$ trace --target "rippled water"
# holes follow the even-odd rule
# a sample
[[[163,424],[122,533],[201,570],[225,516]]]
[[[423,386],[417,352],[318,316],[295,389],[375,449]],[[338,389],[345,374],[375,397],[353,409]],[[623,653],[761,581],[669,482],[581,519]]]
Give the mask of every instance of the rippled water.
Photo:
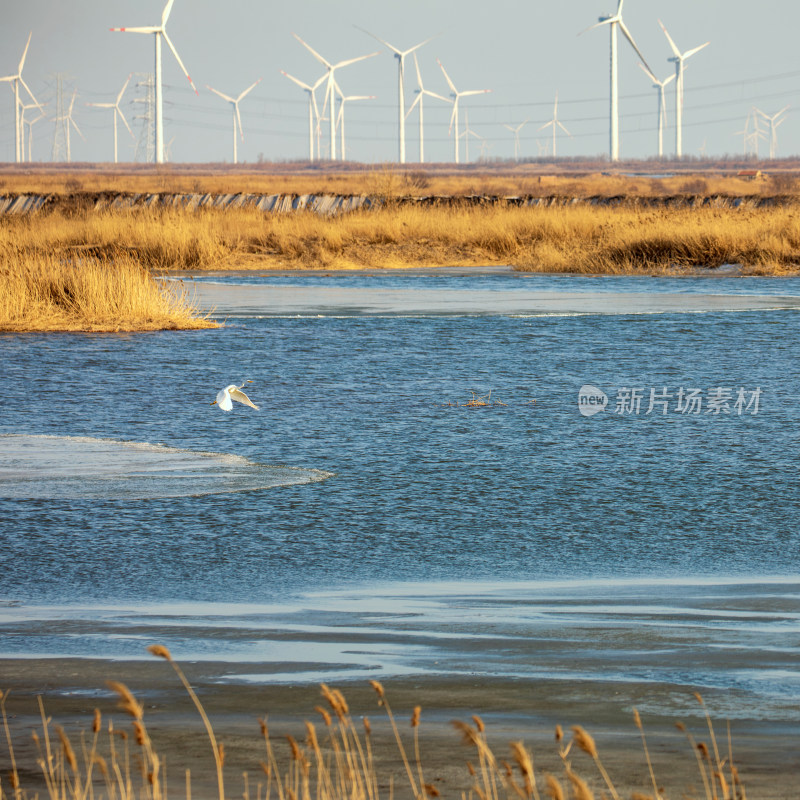
[[[399,597],[396,586],[415,581],[427,586],[517,583],[517,602],[535,605],[537,587],[553,581],[635,580],[634,606],[651,596],[648,581],[725,578],[731,587],[715,607],[722,627],[744,632],[747,621],[729,613],[739,602],[747,604],[735,586],[764,576],[786,576],[781,600],[769,592],[757,602],[763,612],[776,613],[794,626],[800,526],[798,526],[798,280],[585,278],[505,275],[231,276],[212,279],[223,284],[249,284],[255,292],[290,286],[309,313],[284,313],[279,293],[259,313],[238,311],[223,330],[132,335],[0,335],[7,412],[0,419],[0,536],[5,551],[1,594],[7,603],[26,611],[52,606],[96,609],[111,604],[237,603],[315,608],[310,592],[359,592],[367,607],[382,597]],[[614,396],[621,387],[761,389],[758,414],[614,414]],[[450,296],[450,313],[359,313],[319,305],[320,291],[387,289],[481,294],[482,314],[461,313]],[[514,316],[494,313],[515,292],[595,294],[602,310],[573,316]],[[237,405],[229,415],[210,405],[219,387],[249,377],[249,392],[261,412]],[[580,415],[578,389],[592,383],[610,395],[606,411],[590,418]],[[55,634],[48,644],[14,627],[14,652],[54,652],[66,648]],[[693,314],[654,309],[654,295],[695,295]],[[482,604],[465,603],[459,635],[479,634]],[[85,646],[110,656],[131,651],[121,638],[97,636]],[[22,443],[39,454],[19,473],[7,453]],[[429,661],[408,651],[383,661],[401,671]],[[473,394],[488,395],[506,405],[463,407]],[[185,606],[186,618],[209,622],[209,606]],[[637,615],[625,616],[625,630],[634,638],[646,629]],[[242,468],[253,484],[231,486],[226,470]],[[698,636],[712,648],[720,626],[705,626]],[[784,298],[748,309],[743,296]],[[797,637],[793,626],[785,645],[797,656]],[[747,647],[773,646],[755,632]],[[737,297],[737,311],[720,310]]]

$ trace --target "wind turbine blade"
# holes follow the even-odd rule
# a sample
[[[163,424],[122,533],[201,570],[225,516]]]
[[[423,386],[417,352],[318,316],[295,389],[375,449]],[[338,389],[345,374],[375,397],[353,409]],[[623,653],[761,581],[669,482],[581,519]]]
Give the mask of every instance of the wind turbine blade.
[[[422,90],[424,87],[422,81],[416,53],[413,54],[415,66],[418,83],[419,88]]]
[[[196,94],[200,95],[197,89],[183,63],[176,49],[165,31],[162,31],[163,37],[190,83]]]
[[[144,27],[130,27],[110,28],[109,30],[113,32],[127,32],[134,33],[151,34],[161,32],[161,27],[146,26]]]
[[[433,92],[426,89],[422,89],[421,94],[432,97],[448,103],[454,102],[450,99]]]
[[[405,114],[406,120],[410,115],[413,110],[421,101],[423,94],[420,92],[414,100]]]
[[[346,60],[338,63],[334,65],[333,69],[337,69],[378,55],[380,51],[375,51],[375,52],[365,55],[351,59]]]
[[[661,20],[658,20],[660,26],[666,37],[675,57],[679,59],[681,58],[681,54],[668,32]]]
[[[602,20],[584,29],[577,34],[579,36],[589,31],[597,28],[604,25],[609,24],[617,20],[617,16],[613,16],[606,19]]]
[[[115,111],[120,117],[122,121],[132,137],[135,138],[133,132],[124,115],[122,111],[117,107],[115,107]]]
[[[512,126],[507,124],[503,124],[503,127],[507,128],[509,131],[516,132],[516,129]]]
[[[348,101],[360,101],[367,100],[376,99],[376,96],[373,95],[369,96],[348,96],[344,99]]]
[[[206,88],[227,101],[233,103],[237,102],[231,97],[226,95],[210,86],[206,84]]]
[[[41,108],[41,104],[38,102],[30,89],[27,84],[21,76],[19,76],[20,82],[34,103],[37,107]]]
[[[32,35],[32,31],[30,31],[28,39],[18,67],[18,75],[21,75],[24,63],[28,50]]]
[[[162,13],[162,28],[165,26],[171,12],[172,7],[175,0],[168,0],[168,1]]]
[[[114,108],[116,107],[114,103],[99,103],[87,102],[85,105],[87,106],[103,108]]]
[[[244,140],[243,131],[240,113],[238,102],[233,105],[234,106],[239,129],[241,142]]]
[[[439,59],[436,59],[452,92],[457,95],[458,93],[454,85],[446,71],[443,65]]]
[[[68,113],[67,111],[67,116],[71,118],[71,115],[73,110],[74,104],[77,95],[77,91],[76,89],[73,93],[69,106]]]
[[[313,91],[312,87],[296,78],[285,71],[280,69],[281,74],[282,74],[303,89],[310,92]],[[319,80],[323,80],[325,76]]]
[[[487,93],[491,93],[493,91],[489,89],[482,90],[472,90],[460,92],[459,94],[461,97],[470,96]]]
[[[636,44],[633,38],[624,22],[620,18],[619,24],[622,31],[625,36],[628,40],[631,45],[639,56],[644,64],[649,67],[646,60],[644,56]]]
[[[412,53],[431,41],[437,36],[435,35],[430,37],[416,45],[408,49],[401,54],[404,56]]]
[[[391,50],[398,55],[403,55],[403,53],[399,50],[383,39],[361,27],[357,25],[354,25],[355,28],[365,33],[379,42]]]
[[[257,86],[261,82],[262,78],[260,78],[250,86],[239,95],[236,102],[238,102]]]
[[[70,115],[68,118],[71,124],[84,141],[86,141],[86,139],[75,122]]]
[[[555,120],[552,120],[548,122],[539,127],[538,130],[540,131],[554,124]]]
[[[654,83],[659,84],[661,83],[655,76],[648,67],[646,67],[643,63],[639,62],[638,65],[648,76]]]
[[[710,41],[709,41],[701,45],[686,52],[683,56],[683,60],[687,59],[704,48],[710,44]]]
[[[458,95],[453,103],[453,110],[451,115],[449,128],[448,133],[452,131],[454,123],[455,122],[458,110]]]
[[[291,34],[321,63],[327,68],[331,70],[332,65],[327,61],[309,45],[303,40],[295,33]]]
[[[314,91],[326,80],[327,76],[327,74],[323,74],[313,85],[311,88],[313,92]]]
[[[662,88],[663,87],[667,86],[670,82],[676,78],[676,76],[674,72],[671,75],[663,81],[661,83]]]
[[[116,105],[118,105],[121,100],[123,95],[126,90],[132,76],[130,73],[126,81],[118,95]]]
[[[558,126],[568,135],[572,138],[572,135],[567,129],[560,121],[556,121]]]

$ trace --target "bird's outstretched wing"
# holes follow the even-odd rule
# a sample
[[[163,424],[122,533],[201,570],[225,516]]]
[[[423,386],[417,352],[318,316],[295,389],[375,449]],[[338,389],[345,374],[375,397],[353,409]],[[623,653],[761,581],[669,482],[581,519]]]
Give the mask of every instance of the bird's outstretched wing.
[[[230,388],[229,393],[231,399],[248,406],[259,411],[259,407],[252,402],[247,395],[238,388]]]
[[[216,403],[219,407],[221,409],[225,411],[232,411],[232,406],[231,397],[227,389],[223,389],[218,392],[216,399]]]

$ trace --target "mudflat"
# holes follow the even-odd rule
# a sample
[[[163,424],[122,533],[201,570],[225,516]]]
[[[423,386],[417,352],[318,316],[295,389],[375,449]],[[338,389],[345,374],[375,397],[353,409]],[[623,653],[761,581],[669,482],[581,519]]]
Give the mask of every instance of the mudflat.
[[[583,726],[595,739],[599,755],[620,796],[653,792],[639,731],[634,724],[632,709],[641,705],[666,711],[641,714],[657,782],[667,797],[705,797],[698,761],[686,734],[675,728],[674,704],[684,706],[691,693],[687,688],[670,684],[516,679],[462,676],[404,677],[385,681],[386,696],[397,719],[400,734],[413,761],[411,717],[415,706],[421,706],[420,744],[425,780],[445,797],[458,797],[473,785],[466,762],[478,763],[475,748],[464,744],[451,722],[458,719],[473,724],[472,715],[479,715],[486,727],[486,738],[496,757],[513,763],[508,743],[522,740],[531,751],[543,795],[545,772],[564,780],[564,767],[553,732],[561,724],[568,744],[573,724]],[[42,727],[37,699],[40,695],[53,724],[62,725],[77,747],[80,729],[89,737],[95,707],[103,713],[104,729],[111,715],[115,729],[130,729],[130,719],[117,707],[117,696],[105,685],[108,680],[124,682],[144,706],[144,720],[157,752],[164,758],[170,796],[184,796],[185,770],[191,770],[193,797],[218,796],[211,746],[199,715],[170,665],[162,660],[121,661],[67,658],[0,659],[0,678],[22,785],[28,791],[43,791],[30,731]],[[325,726],[316,706],[327,707],[317,683],[259,683],[259,665],[208,661],[181,664],[207,712],[219,741],[225,746],[226,796],[241,796],[247,779],[252,797],[266,779],[259,763],[267,757],[259,720],[266,718],[278,761],[282,768],[291,762],[287,734],[302,742],[306,735],[304,720],[315,721],[324,750]],[[733,757],[748,797],[775,800],[796,797],[798,755],[795,725],[766,719],[738,718],[729,723]],[[411,797],[408,779],[390,724],[366,678],[336,685],[343,691],[359,730],[363,715],[370,719],[379,790],[383,797]],[[591,758],[573,744],[567,759],[600,797],[606,786]],[[721,759],[729,758],[728,722],[714,714],[715,704],[724,705],[724,696],[707,693],[704,699],[712,717]],[[682,718],[688,734],[714,751],[703,709],[698,702],[696,713]],[[3,772],[7,772],[7,752],[3,752]]]

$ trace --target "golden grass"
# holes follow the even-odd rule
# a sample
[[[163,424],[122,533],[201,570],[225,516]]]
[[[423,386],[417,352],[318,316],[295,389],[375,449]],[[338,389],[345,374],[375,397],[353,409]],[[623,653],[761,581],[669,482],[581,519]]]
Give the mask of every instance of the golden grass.
[[[129,257],[118,258],[113,262],[91,256],[67,258],[46,254],[30,255],[17,253],[4,256],[0,270],[0,331],[89,331],[98,332],[204,328],[217,326],[198,312],[182,286],[162,285]]]
[[[306,721],[304,742],[287,735],[288,749],[281,753],[270,733],[267,719],[259,720],[265,756],[243,774],[243,800],[392,800],[397,795],[422,800],[439,797],[441,790],[424,778],[420,740],[421,707],[415,707],[410,719],[411,742],[402,734],[382,684],[370,681],[391,727],[408,784],[395,786],[392,777],[387,776],[375,748],[372,725],[366,717],[356,726],[343,693],[322,683],[321,692],[329,707],[316,707],[322,719],[322,731],[312,722]],[[146,728],[144,708],[126,685],[111,680],[108,687],[118,696],[118,707],[130,718],[132,735],[109,719],[105,727],[99,710],[95,709],[90,730],[69,733],[61,726],[53,726],[39,698],[41,729],[33,733],[36,766],[48,800],[169,800],[167,763]],[[616,800],[620,797],[613,780],[603,765],[594,738],[581,726],[574,726],[572,739],[565,742],[560,725],[556,729],[556,747],[564,777],[536,770],[533,754],[522,741],[510,742],[507,760],[490,745],[486,726],[481,718],[473,715],[471,722],[452,722],[470,752],[465,767],[472,779],[469,791],[462,794],[462,800],[540,800],[544,795],[559,800],[565,797],[564,783],[571,786],[575,799],[588,800],[609,795]],[[698,695],[707,719],[712,748],[689,735],[707,800],[745,800],[745,791],[733,762],[730,734],[728,755],[721,759],[711,719]],[[21,781],[34,777],[33,765],[18,761],[5,704],[7,696],[0,692],[0,707],[7,757],[0,780],[0,800],[21,800],[35,796]],[[203,719],[212,749],[216,772],[218,800],[225,800],[225,748],[219,744],[202,704],[183,673],[166,648],[156,645],[147,649],[170,662]],[[192,800],[192,777],[189,765],[169,763],[173,772],[179,770],[184,788],[179,795]],[[580,775],[572,757],[582,751],[592,759],[596,772]],[[644,741],[655,799],[665,800],[666,794],[657,784]],[[645,738],[638,712],[634,711],[635,723]],[[635,792],[633,798],[645,798],[648,794]]]
[[[685,165],[633,165],[630,170],[636,172],[644,170],[681,171],[668,178],[623,174],[624,166],[611,171],[610,165],[529,164],[467,165],[457,168],[450,165],[333,165],[276,165],[225,167],[210,165],[119,166],[77,167],[54,169],[49,166],[32,165],[0,167],[0,194],[102,192],[153,193],[157,192],[303,194],[434,195],[459,196],[481,194],[502,196],[529,195],[625,196],[642,197],[687,194],[767,195],[797,193],[800,189],[797,169],[781,169],[756,182],[737,177],[737,168],[690,171]]]
[[[309,211],[280,214],[263,213],[252,208],[187,210],[172,208],[150,208],[56,211],[0,219],[0,255],[4,260],[56,257],[122,264],[131,262],[150,270],[338,268],[510,265],[525,271],[620,274],[627,273],[661,274],[740,263],[747,274],[795,274],[800,263],[800,206],[753,208],[646,208],[579,205],[555,207],[478,206],[466,205],[424,207],[390,203],[383,207],[323,218]]]

